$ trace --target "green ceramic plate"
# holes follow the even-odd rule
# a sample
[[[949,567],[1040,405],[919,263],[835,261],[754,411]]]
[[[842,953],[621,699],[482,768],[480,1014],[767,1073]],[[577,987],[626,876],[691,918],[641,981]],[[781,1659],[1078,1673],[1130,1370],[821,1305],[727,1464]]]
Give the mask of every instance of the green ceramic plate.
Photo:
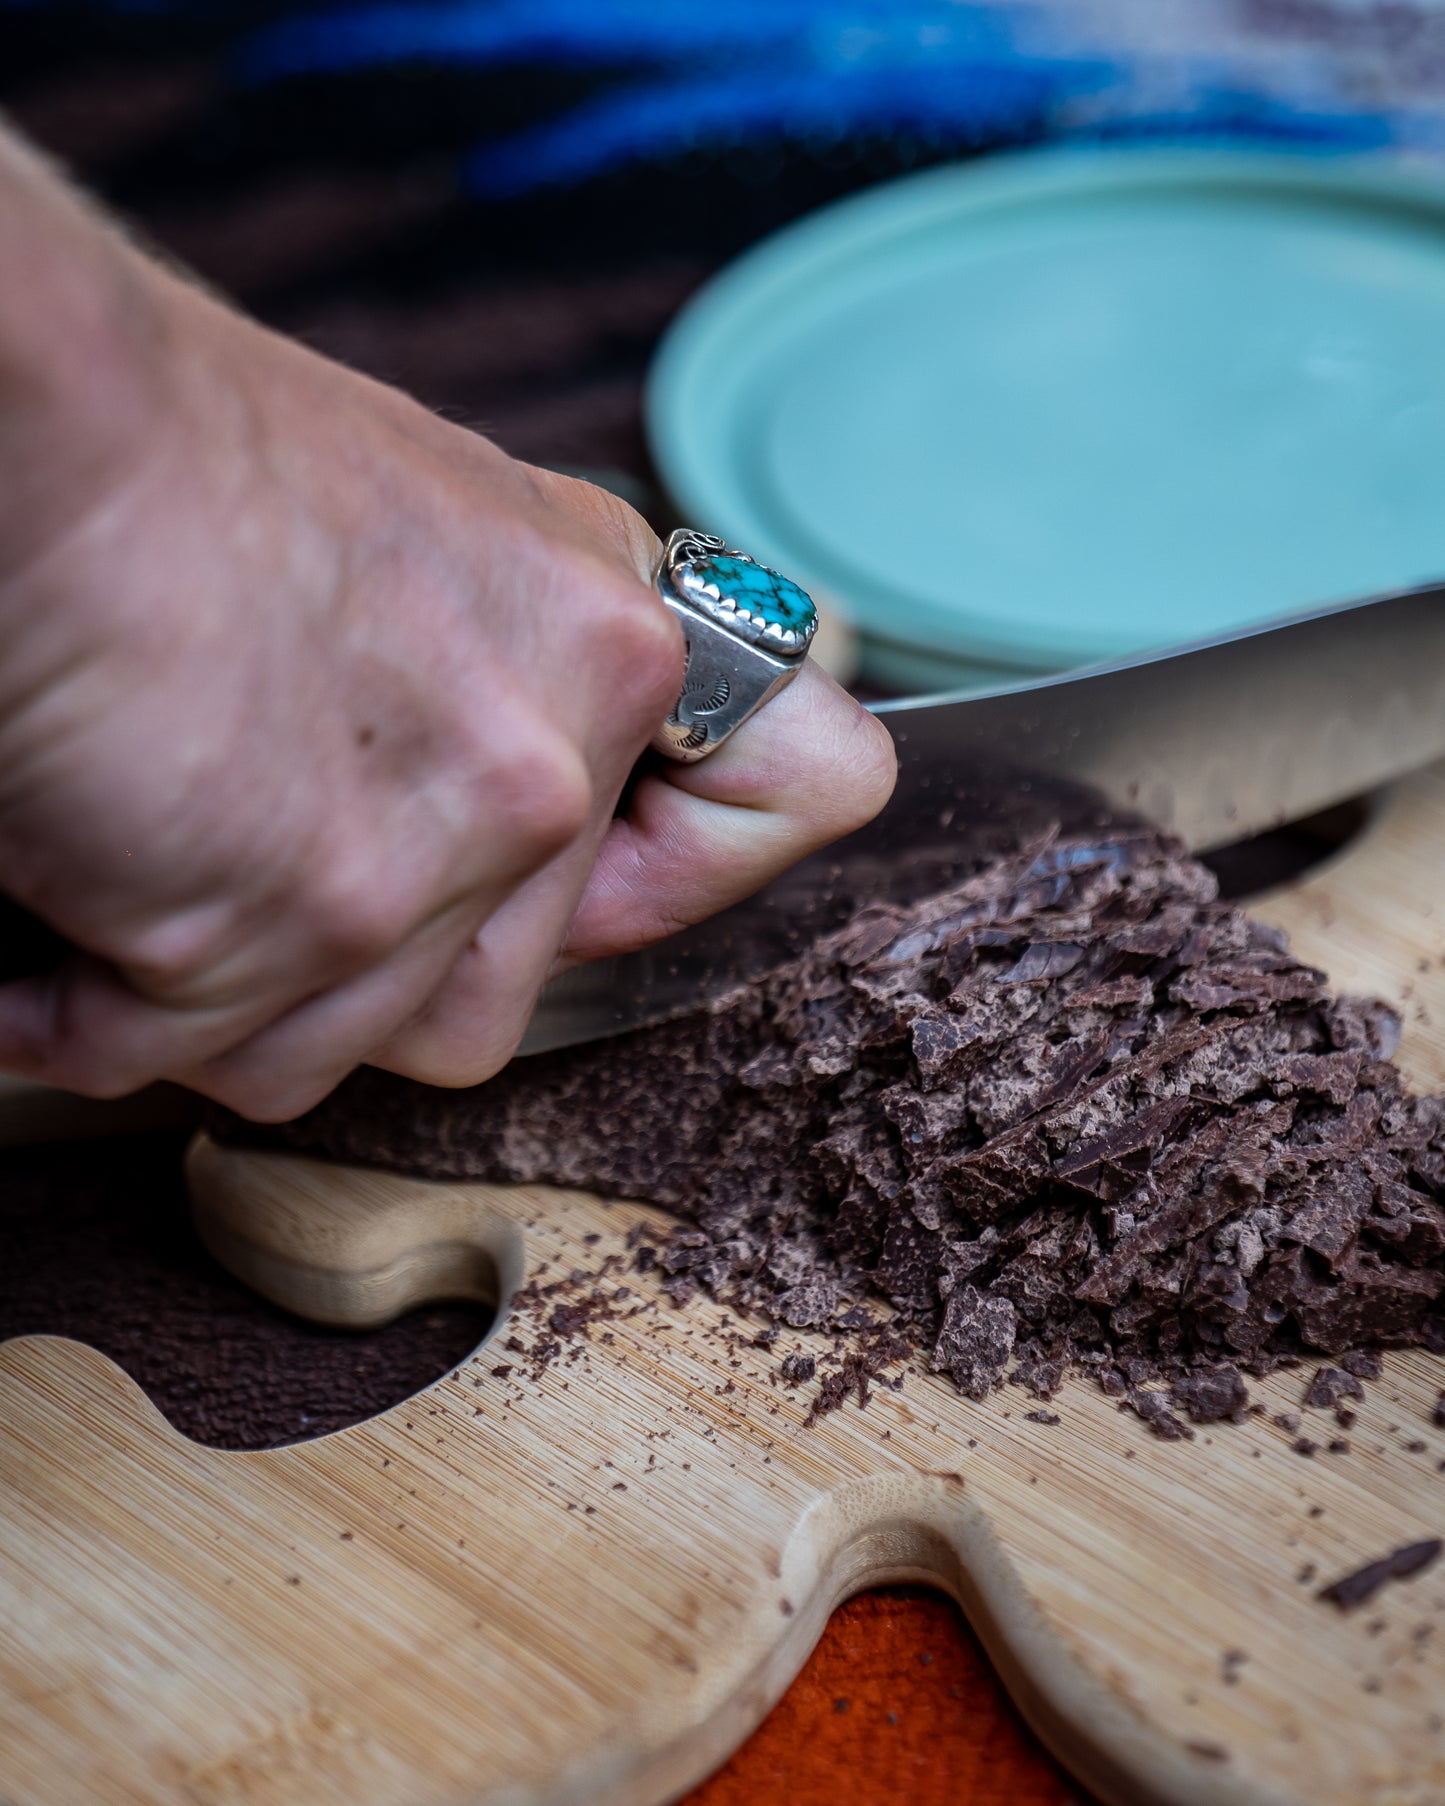
[[[1148,148],[1086,153],[1048,151],[929,171],[832,206],[779,233],[724,270],[683,312],[664,341],[649,384],[649,429],[658,466],[684,517],[843,602],[864,633],[867,666],[884,681],[934,687],[1098,661],[1445,575],[1445,185],[1330,158]]]

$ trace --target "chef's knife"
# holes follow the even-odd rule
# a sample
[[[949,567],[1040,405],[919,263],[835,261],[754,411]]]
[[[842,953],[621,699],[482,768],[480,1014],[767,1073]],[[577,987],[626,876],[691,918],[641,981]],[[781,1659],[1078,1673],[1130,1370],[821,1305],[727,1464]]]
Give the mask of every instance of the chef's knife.
[[[897,744],[901,769],[895,794],[876,821],[804,862],[747,901],[650,949],[575,969],[546,985],[519,1052],[532,1055],[666,1020],[707,1002],[776,963],[831,920],[828,903],[883,893],[902,856],[933,849],[942,882],[950,844],[965,846],[985,816],[998,823],[1032,785],[1060,779],[1090,787],[1116,808],[1143,815],[1200,851],[1267,831],[1363,793],[1445,755],[1445,584],[1308,614],[1201,644],[988,692],[875,704]]]

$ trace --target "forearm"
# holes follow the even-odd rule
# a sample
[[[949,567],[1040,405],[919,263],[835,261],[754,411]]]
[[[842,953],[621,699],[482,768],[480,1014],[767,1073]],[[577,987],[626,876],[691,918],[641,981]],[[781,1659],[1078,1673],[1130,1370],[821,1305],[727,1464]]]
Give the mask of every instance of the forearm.
[[[166,363],[165,276],[70,188],[33,150],[0,122],[0,463],[0,583],[27,565],[89,510],[127,468],[153,417]]]

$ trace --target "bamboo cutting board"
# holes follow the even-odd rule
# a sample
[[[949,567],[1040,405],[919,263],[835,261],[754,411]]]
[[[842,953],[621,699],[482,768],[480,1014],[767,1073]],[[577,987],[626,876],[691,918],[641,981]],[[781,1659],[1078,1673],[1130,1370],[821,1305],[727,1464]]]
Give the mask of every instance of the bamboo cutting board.
[[[1333,1417],[1304,1412],[1312,1459],[1268,1415],[1162,1444],[1085,1383],[1066,1385],[1051,1425],[1026,1418],[1035,1401],[1010,1387],[980,1406],[926,1375],[804,1428],[805,1397],[776,1384],[777,1358],[750,1346],[750,1327],[707,1301],[679,1311],[617,1263],[630,1227],[657,1214],[565,1191],[422,1183],[283,1157],[221,1150],[201,1140],[190,1157],[198,1224],[221,1258],[275,1299],[316,1318],[363,1325],[445,1292],[515,1300],[475,1358],[406,1404],[318,1443],[228,1455],[176,1435],[117,1367],[77,1343],[33,1337],[0,1348],[0,1800],[7,1806],[462,1806],[650,1806],[711,1770],[756,1724],[802,1663],[837,1600],[879,1580],[931,1578],[961,1600],[1021,1706],[1062,1760],[1107,1801],[1207,1806],[1435,1806],[1445,1804],[1445,1563],[1347,1616],[1315,1597],[1319,1585],[1401,1545],[1445,1533],[1445,1434],[1431,1424],[1445,1359],[1393,1357],[1339,1453]],[[1260,907],[1344,988],[1369,988],[1399,1000],[1407,1018],[1401,1061],[1417,1086],[1445,1087],[1445,770],[1403,787],[1344,859]],[[575,1273],[558,1298],[600,1300],[601,1311],[538,1370],[554,1301],[517,1291]],[[1297,1410],[1309,1367],[1255,1388],[1271,1413]]]

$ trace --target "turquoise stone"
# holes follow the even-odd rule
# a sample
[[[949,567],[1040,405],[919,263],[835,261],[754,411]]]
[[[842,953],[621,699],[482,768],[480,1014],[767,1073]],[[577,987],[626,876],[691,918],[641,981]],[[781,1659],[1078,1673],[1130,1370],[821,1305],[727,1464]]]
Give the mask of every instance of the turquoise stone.
[[[734,629],[742,637],[786,653],[805,649],[816,627],[817,617],[813,601],[801,587],[781,574],[751,560],[726,552],[689,559],[679,572],[680,586],[691,601]]]

